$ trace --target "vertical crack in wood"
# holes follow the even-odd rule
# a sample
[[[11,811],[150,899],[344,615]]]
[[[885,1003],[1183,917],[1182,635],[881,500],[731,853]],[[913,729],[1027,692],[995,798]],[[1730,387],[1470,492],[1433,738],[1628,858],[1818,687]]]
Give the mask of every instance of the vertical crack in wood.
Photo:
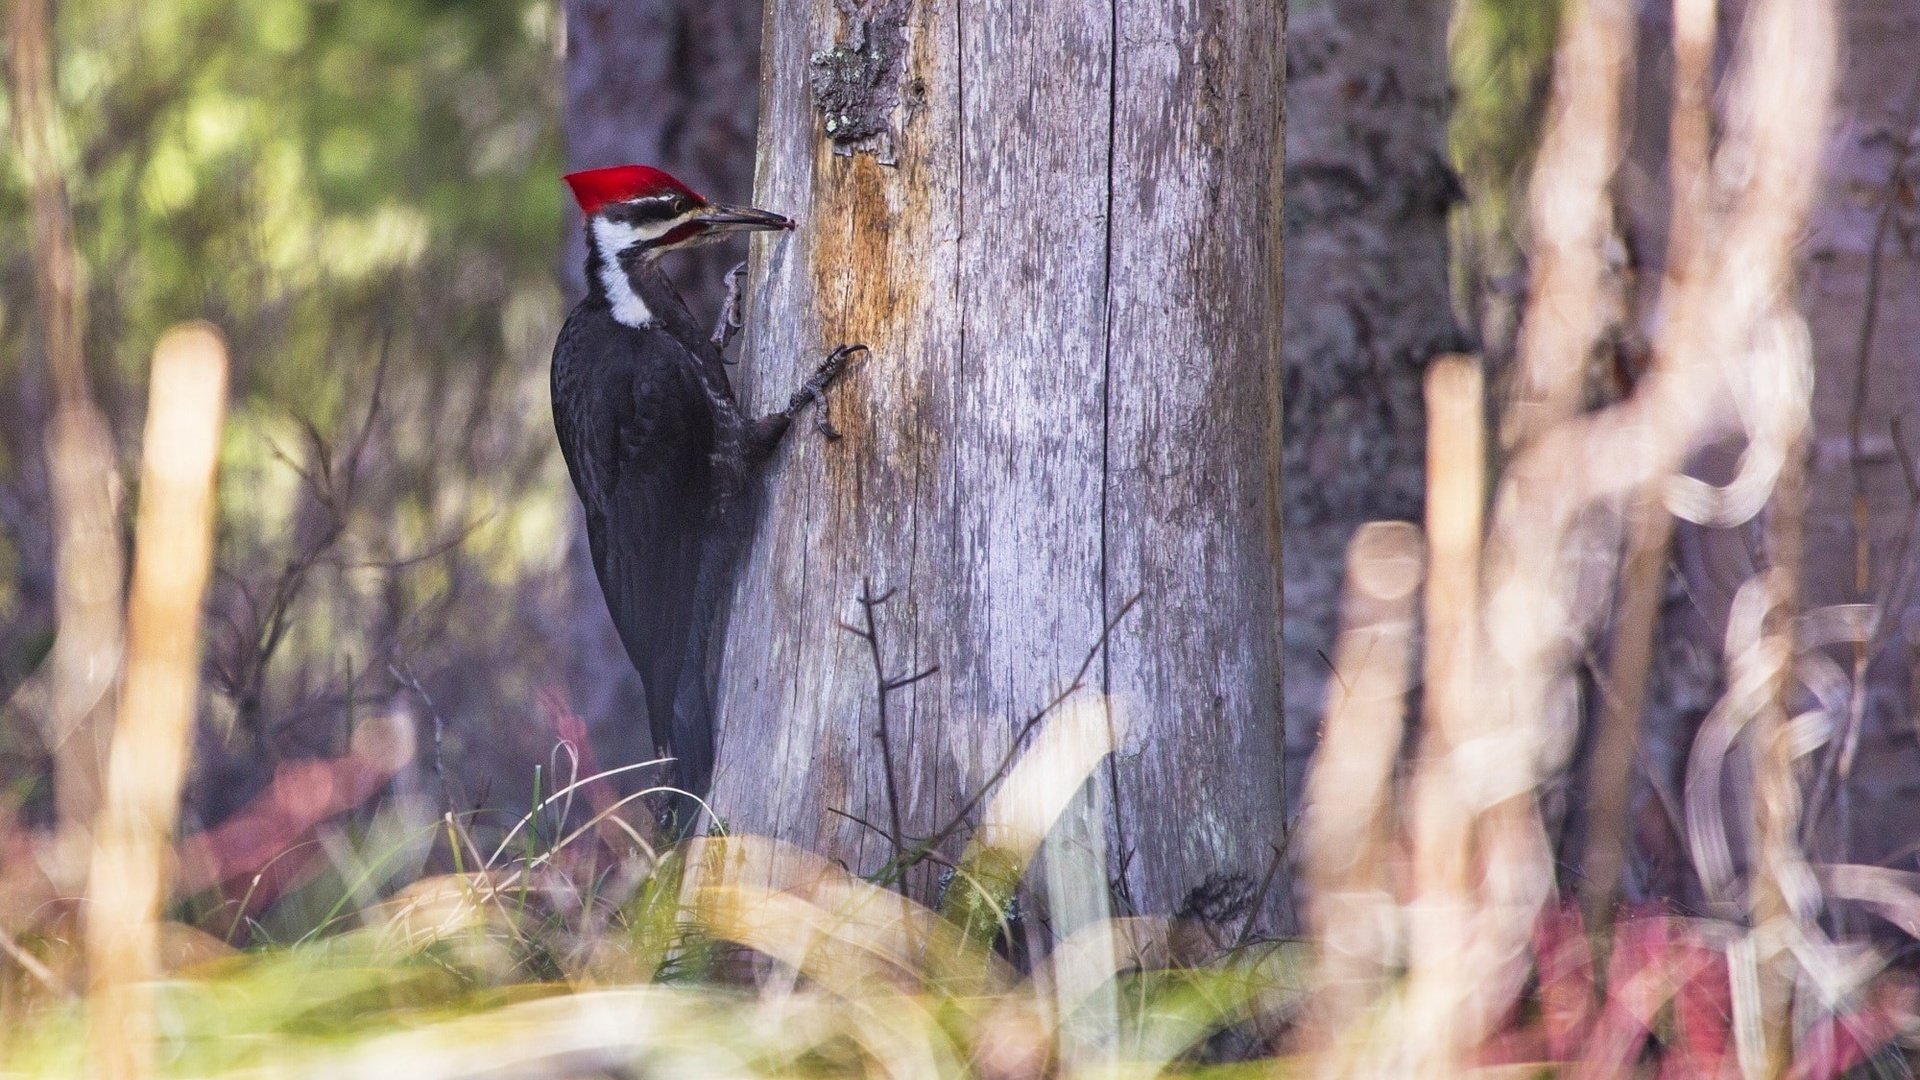
[[[965,393],[962,373],[968,359],[967,338],[969,306],[967,290],[968,279],[964,271],[967,228],[967,189],[968,169],[966,134],[967,126],[965,5],[957,1],[954,6],[954,36],[955,118],[952,136],[953,153],[957,159],[955,174],[956,204],[954,224],[953,273],[953,292],[956,300],[955,345],[952,390],[946,402],[949,420],[959,414],[958,395]],[[967,776],[966,767],[958,761],[958,755],[951,753],[947,756],[935,755],[932,770],[931,802],[937,806],[942,788],[938,765],[944,761],[954,762],[954,779],[964,785]],[[916,490],[916,541],[918,495]],[[949,702],[955,697],[950,689]]]
[[[1108,525],[1110,512],[1111,474],[1113,308],[1113,272],[1115,180],[1118,116],[1118,70],[1120,59],[1120,23],[1119,0],[1109,3],[1108,112],[1104,238],[1102,281],[1103,331],[1101,369],[1101,444],[1098,600],[1102,625],[1108,625],[1110,610]],[[1117,886],[1126,892],[1125,871],[1128,855],[1118,762],[1120,751],[1112,713],[1111,641],[1101,642],[1101,680],[1102,708],[1108,723],[1110,750],[1106,761],[1114,832],[1113,857],[1122,868]]]

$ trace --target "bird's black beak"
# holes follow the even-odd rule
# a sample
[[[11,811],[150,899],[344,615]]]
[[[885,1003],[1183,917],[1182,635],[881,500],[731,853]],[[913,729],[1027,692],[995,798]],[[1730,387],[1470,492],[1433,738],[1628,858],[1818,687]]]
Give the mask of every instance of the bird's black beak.
[[[791,230],[796,224],[787,217],[758,208],[713,204],[701,211],[696,220],[714,231],[774,231]]]

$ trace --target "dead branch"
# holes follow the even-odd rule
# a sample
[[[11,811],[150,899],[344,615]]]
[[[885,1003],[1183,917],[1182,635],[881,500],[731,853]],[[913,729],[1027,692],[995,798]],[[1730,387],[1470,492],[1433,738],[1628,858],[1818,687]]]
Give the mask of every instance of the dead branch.
[[[1037,727],[1066,701],[1085,687],[1088,676],[1114,630],[1145,594],[1138,593],[1127,600],[1103,628],[1068,684],[1037,711],[1030,715],[1016,732],[1001,759],[988,775],[968,796],[944,824],[923,841],[912,846],[881,870],[876,880],[892,881],[935,851],[966,824],[971,814],[1008,773]]]
[[[840,627],[864,641],[868,651],[875,683],[875,697],[878,716],[877,740],[881,748],[885,790],[889,814],[889,838],[895,862],[904,855],[902,819],[888,708],[889,699],[895,693],[936,674],[940,665],[932,665],[914,674],[903,676],[888,676],[881,653],[881,643],[875,611],[893,597],[894,590],[875,596],[870,578],[863,578],[860,598],[864,624],[858,627],[843,623]],[[900,875],[895,881],[904,894],[905,884],[904,875]]]

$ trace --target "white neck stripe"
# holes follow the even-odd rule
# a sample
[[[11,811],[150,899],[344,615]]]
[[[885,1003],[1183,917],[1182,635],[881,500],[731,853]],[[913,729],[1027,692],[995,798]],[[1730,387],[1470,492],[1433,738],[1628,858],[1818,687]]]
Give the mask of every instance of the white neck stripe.
[[[634,289],[619,261],[620,251],[647,237],[639,229],[602,218],[595,218],[592,223],[592,235],[600,260],[600,282],[607,295],[615,320],[630,327],[644,327],[657,321],[645,302]]]

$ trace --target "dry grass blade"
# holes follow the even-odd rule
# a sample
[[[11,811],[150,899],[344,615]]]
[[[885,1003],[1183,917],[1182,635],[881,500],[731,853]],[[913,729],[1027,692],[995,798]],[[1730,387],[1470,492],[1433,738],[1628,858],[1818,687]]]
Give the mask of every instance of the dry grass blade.
[[[1618,162],[1622,77],[1632,53],[1635,4],[1628,0],[1580,0],[1568,6],[1554,73],[1552,97],[1530,190],[1532,292],[1523,323],[1514,394],[1505,420],[1504,439],[1508,448],[1524,446],[1549,427],[1573,416],[1581,406],[1588,355],[1601,329],[1605,250],[1613,225],[1608,189]]]
[[[1154,970],[1168,967],[1170,959],[1169,921],[1163,917],[1141,917],[1135,916],[1082,927],[1057,943],[1045,963],[1036,968],[1032,981],[1036,999],[1050,999],[1058,1016],[1071,1015],[1094,996],[1097,990],[1116,975],[1131,970]]]
[[[681,849],[688,867],[687,898],[714,935],[757,949],[818,980],[830,990],[855,994],[860,980],[839,976],[868,969],[904,979],[924,970],[936,975],[966,948],[956,928],[931,910],[893,892],[851,875],[842,867],[806,850],[760,836],[696,838]],[[1001,991],[1015,984],[1014,974],[999,957],[988,955],[966,955],[984,991]]]
[[[1541,890],[1530,801],[1524,797],[1531,784],[1511,775],[1530,752],[1521,724],[1503,728],[1482,702],[1480,600],[1485,461],[1482,377],[1473,361],[1451,357],[1428,371],[1428,570],[1425,717],[1418,772],[1414,780],[1414,901],[1409,913],[1408,1053],[1424,1075],[1449,1075],[1458,1068],[1460,1055],[1487,1034],[1505,997],[1493,989],[1514,979],[1510,923],[1530,918],[1531,907],[1504,892],[1503,884],[1532,881],[1531,890]]]
[[[1316,1040],[1330,1039],[1354,1021],[1398,956],[1397,901],[1392,869],[1395,842],[1394,775],[1404,730],[1405,697],[1411,685],[1415,604],[1424,574],[1425,546],[1419,529],[1405,523],[1373,523],[1362,527],[1349,545],[1342,632],[1336,643],[1330,700],[1314,768],[1308,778],[1303,824],[1310,921],[1319,950],[1313,1018]]]
[[[933,924],[925,910],[896,895],[891,902],[821,904],[794,894],[745,884],[702,889],[697,901],[702,923],[715,936],[750,948],[789,967],[831,993],[852,999],[888,986],[905,993],[917,982],[917,942]]]
[[[167,864],[196,705],[202,599],[211,564],[213,489],[225,400],[227,366],[224,342],[212,327],[197,323],[170,331],[155,349],[146,429],[129,624],[129,658],[109,763],[106,803],[94,837],[87,933],[96,1070],[110,1078],[142,1077],[151,1073],[154,1030],[145,984],[158,973],[156,921],[170,872]]]
[[[1604,931],[1625,864],[1627,801],[1651,661],[1655,625],[1659,617],[1672,523],[1658,483],[1640,490],[1628,509],[1627,552],[1621,572],[1619,609],[1601,713],[1588,779],[1589,827],[1582,886],[1583,902],[1589,925]],[[1673,207],[1667,259],[1667,288],[1677,288],[1693,264],[1693,248],[1706,227],[1707,197],[1710,187],[1712,57],[1717,23],[1717,0],[1673,0],[1675,32],[1674,89],[1669,124],[1669,189]]]
[[[1125,743],[1124,714],[1110,700],[1075,703],[1054,716],[1038,734],[988,802],[980,828],[969,845],[969,854],[962,864],[972,861],[972,851],[982,847],[997,850],[1021,868],[1029,864],[1045,837],[1086,780],[1114,746]]]
[[[1723,804],[1722,780],[1726,761],[1751,718],[1764,705],[1775,667],[1787,661],[1762,639],[1766,597],[1764,585],[1757,580],[1748,582],[1736,596],[1730,612],[1726,648],[1729,659],[1729,686],[1701,726],[1689,759],[1686,787],[1686,823],[1689,845],[1700,878],[1709,900],[1731,905],[1735,868]],[[1732,916],[1731,909],[1718,913]]]
[[[1487,623],[1501,675],[1540,668],[1549,653],[1564,649],[1565,602],[1541,606],[1536,598],[1563,595],[1553,587],[1559,560],[1538,556],[1557,549],[1580,513],[1597,504],[1611,505],[1643,485],[1668,482],[1695,447],[1728,431],[1723,417],[1729,370],[1745,362],[1764,321],[1776,310],[1789,281],[1794,244],[1807,217],[1832,73],[1830,7],[1824,3],[1756,5],[1750,19],[1749,43],[1724,145],[1715,162],[1727,211],[1677,294],[1664,298],[1669,320],[1656,351],[1655,366],[1630,400],[1615,408],[1558,425],[1510,468],[1495,515],[1488,593],[1495,612]],[[1535,688],[1523,687],[1517,703],[1526,706],[1537,700]]]
[[[1834,897],[1866,904],[1911,936],[1920,938],[1920,873],[1901,871],[1885,867],[1854,864],[1828,864],[1814,868],[1821,885]]]
[[[55,764],[55,788],[62,833],[61,856],[74,864],[63,869],[77,871],[91,823],[98,812],[112,718],[112,690],[123,659],[122,585],[124,574],[120,518],[120,486],[111,435],[105,419],[89,401],[63,405],[52,419],[48,442],[49,473],[55,504],[56,551],[56,620],[59,630],[46,672],[51,684],[50,709],[45,728]],[[78,886],[78,874],[63,873],[63,886]]]
[[[1674,47],[1674,88],[1669,124],[1669,188],[1674,210],[1667,265],[1671,274],[1681,274],[1692,263],[1693,249],[1706,225],[1707,200],[1711,186],[1711,101],[1713,56],[1718,24],[1718,0],[1672,0],[1675,32]]]

